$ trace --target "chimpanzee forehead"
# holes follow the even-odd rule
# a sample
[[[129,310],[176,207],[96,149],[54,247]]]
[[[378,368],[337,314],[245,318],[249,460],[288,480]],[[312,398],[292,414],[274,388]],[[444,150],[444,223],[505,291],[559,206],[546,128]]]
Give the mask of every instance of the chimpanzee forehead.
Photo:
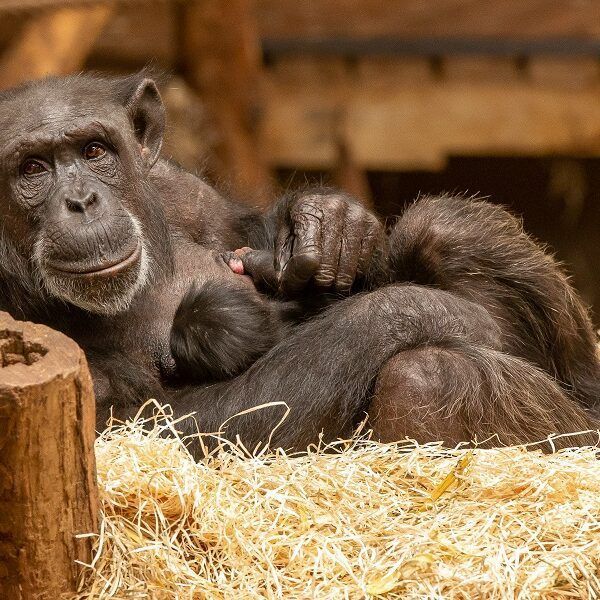
[[[4,98],[0,98],[0,144],[4,145],[9,144],[16,139],[30,134],[39,135],[45,133],[52,137],[69,132],[72,128],[80,128],[86,122],[113,122],[116,127],[125,127],[128,123],[128,117],[124,107],[99,86],[95,89],[89,85],[78,85],[72,80],[69,85],[58,85],[53,82],[42,82],[22,89]]]

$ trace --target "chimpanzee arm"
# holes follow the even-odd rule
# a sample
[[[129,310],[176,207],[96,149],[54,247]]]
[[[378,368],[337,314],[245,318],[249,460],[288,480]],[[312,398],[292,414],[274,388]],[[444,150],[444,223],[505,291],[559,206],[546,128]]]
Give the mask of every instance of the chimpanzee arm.
[[[326,441],[348,434],[366,409],[372,384],[385,362],[399,352],[424,345],[450,345],[458,343],[478,343],[493,347],[497,342],[497,331],[489,314],[482,308],[445,292],[416,286],[397,285],[387,287],[341,301],[327,309],[322,315],[298,327],[290,337],[281,342],[237,378],[206,387],[189,388],[175,395],[171,402],[177,416],[195,411],[200,431],[205,432],[223,431],[227,439],[234,440],[238,435],[248,449],[269,440],[269,436],[284,414],[284,407],[271,406],[232,419],[236,414],[265,403],[285,401],[290,410],[289,416],[273,434],[271,446],[300,449],[316,441],[321,430]]]
[[[572,394],[589,407],[600,406],[600,369],[594,332],[586,309],[555,260],[531,239],[523,230],[520,222],[500,207],[484,201],[461,197],[443,196],[422,198],[406,210],[391,234],[389,263],[396,280],[432,285],[485,306],[501,325],[503,332],[503,348],[511,354],[530,360],[557,378]]]
[[[164,208],[171,228],[183,231],[199,244],[221,250],[232,250],[244,246],[262,250],[272,250],[274,265],[279,274],[279,292],[290,298],[320,292],[347,292],[353,289],[362,288],[384,256],[385,239],[382,225],[377,218],[358,201],[344,193],[326,189],[308,190],[283,197],[264,213],[242,204],[229,201],[201,179],[164,161],[159,161],[152,171],[153,182],[163,199]]]

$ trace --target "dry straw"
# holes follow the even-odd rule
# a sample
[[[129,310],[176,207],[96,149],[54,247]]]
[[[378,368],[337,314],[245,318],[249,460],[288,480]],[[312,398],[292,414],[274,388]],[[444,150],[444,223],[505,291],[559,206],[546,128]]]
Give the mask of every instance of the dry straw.
[[[216,598],[239,599],[266,598],[308,598],[497,599],[589,599],[600,598],[600,465],[597,448],[577,448],[546,455],[520,447],[491,450],[446,449],[437,444],[379,444],[363,440],[340,444],[329,453],[317,450],[295,457],[282,453],[249,458],[241,451],[221,452],[196,465],[181,439],[174,434],[176,427],[167,414],[159,409],[150,425],[139,418],[131,423],[114,425],[99,438],[96,446],[103,516],[94,562],[86,568],[81,598]]]

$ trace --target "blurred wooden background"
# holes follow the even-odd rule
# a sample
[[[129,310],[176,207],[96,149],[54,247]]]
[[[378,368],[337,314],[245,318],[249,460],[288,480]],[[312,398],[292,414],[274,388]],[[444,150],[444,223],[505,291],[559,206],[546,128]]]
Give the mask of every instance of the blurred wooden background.
[[[374,206],[385,216],[397,214],[415,195],[444,189],[487,193],[525,215],[526,225],[568,261],[586,298],[600,306],[600,69],[600,0],[194,0],[184,1],[0,0],[0,89],[33,77],[90,69],[121,73],[150,65],[166,74],[163,92],[170,116],[166,152],[185,166],[202,172],[238,197],[256,204],[267,204],[278,189],[314,178],[343,187]]]

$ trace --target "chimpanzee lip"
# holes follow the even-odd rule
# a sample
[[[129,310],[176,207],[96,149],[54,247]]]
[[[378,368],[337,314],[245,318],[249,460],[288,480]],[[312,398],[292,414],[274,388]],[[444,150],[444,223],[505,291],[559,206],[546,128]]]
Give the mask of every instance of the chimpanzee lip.
[[[134,249],[127,257],[105,262],[100,265],[96,265],[90,268],[66,268],[62,266],[59,267],[50,263],[46,263],[52,270],[72,276],[94,277],[114,275],[136,263],[140,259],[142,251],[142,245],[139,241]]]

